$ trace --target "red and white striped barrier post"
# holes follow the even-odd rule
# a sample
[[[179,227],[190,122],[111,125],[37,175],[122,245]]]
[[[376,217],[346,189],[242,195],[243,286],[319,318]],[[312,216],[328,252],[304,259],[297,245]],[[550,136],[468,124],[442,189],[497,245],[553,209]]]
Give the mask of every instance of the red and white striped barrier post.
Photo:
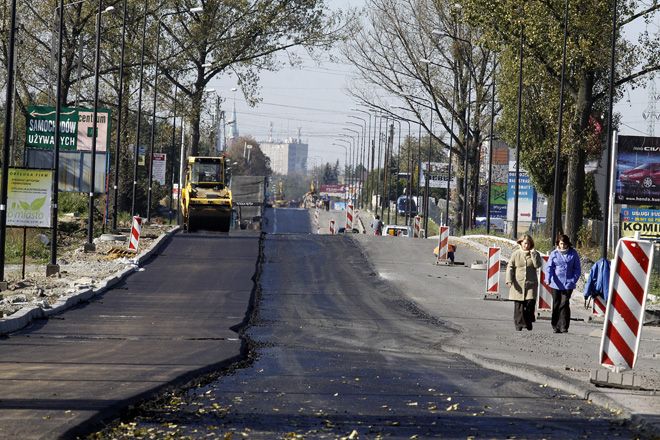
[[[550,311],[552,307],[552,288],[547,284],[547,280],[545,278],[545,273],[547,264],[549,257],[547,256],[542,256],[543,263],[541,268],[540,281],[538,288],[538,293],[537,310]]]
[[[352,231],[353,219],[353,208],[354,208],[352,204],[348,204],[346,210],[346,219],[345,230],[346,232],[350,232]]]
[[[128,250],[137,252],[138,251],[142,220],[139,216],[134,216],[133,219],[131,231],[129,239]]]
[[[329,226],[330,234],[333,235],[335,234],[335,222],[334,220],[330,220]]]
[[[319,224],[319,209],[318,206],[315,210],[314,218],[315,224],[318,228]]]
[[[414,217],[414,222],[413,237],[415,238],[419,238],[421,234],[420,235],[421,221],[421,217],[418,215]]]
[[[596,317],[603,317],[605,314],[606,308],[607,306],[603,297],[597,295],[593,297],[592,310],[592,315]]]
[[[653,243],[649,241],[623,238],[617,244],[609,288],[608,298],[599,357],[601,365],[616,372],[634,368],[637,357],[642,328],[653,257]]]
[[[448,258],[448,247],[449,231],[449,227],[445,226],[440,226],[439,229],[438,248],[438,252],[436,262],[437,265],[441,261],[446,261]]]
[[[499,297],[499,288],[501,264],[501,247],[489,247],[488,250],[487,273],[487,277],[486,294],[483,299],[491,298],[498,299]]]

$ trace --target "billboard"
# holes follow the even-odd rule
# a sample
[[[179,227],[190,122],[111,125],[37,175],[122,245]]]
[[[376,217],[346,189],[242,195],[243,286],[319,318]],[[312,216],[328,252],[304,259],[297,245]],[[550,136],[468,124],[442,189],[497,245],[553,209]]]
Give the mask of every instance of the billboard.
[[[521,167],[519,171],[518,194],[518,221],[531,221],[535,220],[536,208],[536,193],[534,188],[531,183],[529,176]],[[509,165],[509,175],[507,195],[507,221],[513,221],[514,204],[516,188],[516,184],[515,161],[511,161]]]
[[[92,128],[93,110],[64,107],[60,113],[60,151],[91,151],[93,133]],[[26,124],[26,148],[31,149],[43,149],[52,150],[54,145],[55,129],[55,107],[49,106],[29,106]],[[110,110],[100,108],[97,112],[97,139],[96,152],[103,152],[107,150],[110,140],[109,132],[110,128]]]
[[[9,168],[8,174],[7,197],[7,203],[8,209],[6,222],[7,226],[47,228],[51,227],[51,203],[53,170],[17,168]]]
[[[616,163],[615,192],[615,202],[620,204],[639,205],[654,205],[660,203],[660,138],[656,137],[628,136],[618,136],[618,151]]]
[[[331,197],[343,197],[346,195],[347,187],[342,184],[321,184],[320,187],[320,194],[325,195]]]
[[[621,237],[634,237],[636,232],[640,232],[640,238],[660,240],[660,210],[632,208],[625,208],[621,210]]]
[[[442,162],[430,162],[430,173],[428,170],[429,163],[425,161],[422,165],[419,178],[420,186],[426,186],[426,176],[429,175],[429,188],[446,188],[449,177],[449,167],[448,163]],[[450,189],[456,189],[456,180],[455,175],[453,175],[450,184]]]

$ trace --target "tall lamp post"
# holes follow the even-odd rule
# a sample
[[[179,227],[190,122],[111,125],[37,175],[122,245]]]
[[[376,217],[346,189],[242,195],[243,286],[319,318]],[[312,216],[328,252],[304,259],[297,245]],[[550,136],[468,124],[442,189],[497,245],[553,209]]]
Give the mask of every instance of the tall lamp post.
[[[351,152],[351,155],[349,159],[351,163],[352,171],[352,180],[353,192],[350,194],[353,195],[354,194],[356,183],[356,155],[357,157],[356,150],[358,145],[360,141],[360,132],[346,127],[342,129],[354,133],[356,137],[348,136],[351,138],[353,145]],[[351,124],[359,125],[351,122],[346,122]],[[351,200],[354,204],[352,197]]]
[[[361,170],[358,175],[358,167],[361,163],[360,162],[360,152],[363,147],[365,137],[366,133],[366,125],[359,124],[351,121],[347,121],[347,123],[361,128],[361,132],[358,136],[358,142],[357,140],[356,150],[354,153],[354,162],[355,166],[354,171],[354,185],[356,189],[356,204],[359,209],[359,205],[361,190]]]
[[[520,164],[519,165],[521,144],[521,129],[522,107],[523,68],[524,44],[524,26],[521,24],[521,30],[519,46],[519,68],[517,106],[517,119],[516,142],[515,186],[514,201],[513,226],[511,236],[515,239],[517,235],[518,223],[519,190]]]
[[[94,80],[94,105],[92,121],[93,126],[92,133],[91,165],[90,168],[90,185],[88,211],[89,212],[87,230],[87,242],[84,246],[84,251],[87,252],[95,251],[96,247],[93,241],[94,194],[95,188],[96,156],[98,132],[97,124],[99,92],[100,49],[101,35],[101,26],[102,14],[115,9],[109,5],[104,11],[103,6],[103,0],[99,0],[96,21],[95,67]]]
[[[561,210],[562,192],[560,183],[561,177],[561,150],[563,119],[564,93],[566,58],[569,0],[565,0],[564,17],[563,41],[562,52],[562,62],[560,82],[560,99],[558,115],[558,133],[556,150],[555,155],[555,162],[554,185],[553,196],[554,200],[553,205],[553,211],[551,235],[551,243],[557,239],[558,232],[561,228]],[[607,173],[609,176],[609,167]]]
[[[2,157],[2,183],[0,189],[0,290],[7,290],[7,284],[4,276],[5,256],[7,205],[7,193],[8,177],[11,128],[11,109],[14,92],[14,59],[15,43],[16,21],[16,0],[12,0],[10,11],[10,28],[8,45],[6,97],[4,133]]]
[[[138,174],[139,152],[141,137],[142,107],[142,97],[144,73],[144,62],[146,43],[147,13],[149,0],[145,0],[144,5],[144,16],[142,34],[141,52],[140,59],[140,73],[138,91],[137,129],[136,130],[136,141],[134,150],[133,179],[131,205],[131,217],[136,216],[136,197],[138,178]]]
[[[116,137],[115,160],[114,193],[112,223],[112,230],[117,231],[118,201],[119,172],[120,164],[121,128],[122,128],[122,107],[123,91],[124,69],[125,40],[127,12],[127,6],[128,0],[123,1],[122,30],[120,56],[119,83],[118,98],[118,107],[117,126]]]
[[[197,7],[184,11],[175,11],[163,14],[159,17],[156,30],[157,34],[154,79],[152,118],[151,136],[150,141],[149,150],[147,154],[148,162],[148,179],[146,217],[146,222],[149,223],[151,219],[151,204],[152,192],[153,170],[153,153],[155,140],[157,101],[157,92],[159,63],[160,29],[162,24],[162,20],[166,17],[186,13],[195,13],[203,11],[203,7]]]
[[[613,0],[612,23],[611,50],[609,89],[608,117],[607,130],[607,161],[605,191],[605,205],[608,211],[604,219],[601,252],[601,258],[607,258],[608,250],[610,210],[610,201],[611,195],[610,191],[611,179],[610,173],[611,163],[613,137],[612,130],[614,91],[615,62],[617,30],[617,0]]]
[[[361,120],[363,123],[362,127],[363,131],[362,142],[359,157],[359,161],[362,166],[359,176],[358,180],[358,184],[360,189],[360,197],[358,201],[359,208],[363,208],[364,204],[363,195],[364,197],[364,170],[366,169],[364,165],[364,153],[366,142],[367,135],[371,133],[367,133],[367,123],[365,119],[354,115],[350,115],[347,117]]]

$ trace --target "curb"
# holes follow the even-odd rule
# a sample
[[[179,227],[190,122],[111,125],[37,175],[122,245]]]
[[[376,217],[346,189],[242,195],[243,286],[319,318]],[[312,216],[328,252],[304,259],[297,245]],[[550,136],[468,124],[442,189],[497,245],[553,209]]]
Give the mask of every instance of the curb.
[[[29,325],[32,321],[49,317],[61,313],[70,308],[108,290],[123,280],[138,269],[140,265],[151,257],[164,243],[164,241],[176,233],[181,227],[175,226],[170,230],[162,234],[156,239],[151,247],[137,256],[131,266],[127,267],[112,275],[100,281],[98,285],[95,289],[89,288],[61,296],[51,307],[45,309],[40,306],[27,307],[20,310],[6,318],[0,318],[0,337],[21,329]]]
[[[564,377],[559,373],[552,374],[545,371],[538,367],[497,360],[480,355],[468,349],[450,344],[440,344],[440,348],[444,351],[459,355],[475,363],[481,367],[518,377],[525,380],[535,383],[544,384],[553,388],[559,389],[570,394],[575,395],[584,400],[590,401],[594,404],[607,409],[620,411],[619,417],[625,419],[632,419],[637,418],[638,425],[646,421],[644,419],[634,415],[628,410],[606,395],[582,383]]]

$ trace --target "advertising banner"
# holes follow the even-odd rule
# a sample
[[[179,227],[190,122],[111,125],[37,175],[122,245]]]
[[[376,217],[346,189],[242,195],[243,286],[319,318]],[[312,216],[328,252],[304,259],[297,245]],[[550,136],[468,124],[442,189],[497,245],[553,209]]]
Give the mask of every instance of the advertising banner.
[[[324,184],[320,186],[320,194],[325,195],[329,197],[345,197],[347,189],[345,185],[339,184]]]
[[[53,175],[51,170],[18,168],[9,168],[8,176],[7,197],[7,226],[46,228],[51,228],[51,206],[52,184]]]
[[[615,202],[620,204],[639,205],[649,205],[660,204],[660,138],[656,137],[626,136],[619,136],[616,163],[616,179]]]
[[[153,153],[152,158],[152,175],[154,180],[163,186],[166,182],[166,153]]]
[[[491,218],[506,218],[507,210],[507,193],[508,187],[507,183],[494,183],[491,185],[490,202],[490,214]]]
[[[60,114],[60,150],[65,151],[92,151],[92,128],[93,110],[63,107]],[[26,124],[26,148],[31,149],[45,149],[52,150],[54,146],[55,128],[55,107],[47,106],[29,106]],[[109,145],[110,139],[108,135],[110,128],[110,110],[100,109],[97,112],[97,152],[105,152]]]
[[[425,187],[426,183],[426,177],[429,176],[429,188],[446,188],[449,177],[449,167],[448,163],[440,162],[431,162],[430,165],[431,172],[428,171],[429,162],[423,162],[420,174],[420,186]],[[456,189],[456,179],[453,175],[450,184],[450,189]]]
[[[531,183],[530,178],[524,170],[520,167],[518,190],[518,221],[531,221],[535,220],[536,209],[535,204],[536,199],[535,195],[535,191]],[[516,191],[516,183],[515,162],[511,161],[509,168],[509,175],[507,195],[507,221],[513,221],[514,203]]]
[[[631,208],[621,209],[621,237],[634,237],[635,233],[639,231],[641,239],[652,239],[656,240],[660,239],[660,210]]]

